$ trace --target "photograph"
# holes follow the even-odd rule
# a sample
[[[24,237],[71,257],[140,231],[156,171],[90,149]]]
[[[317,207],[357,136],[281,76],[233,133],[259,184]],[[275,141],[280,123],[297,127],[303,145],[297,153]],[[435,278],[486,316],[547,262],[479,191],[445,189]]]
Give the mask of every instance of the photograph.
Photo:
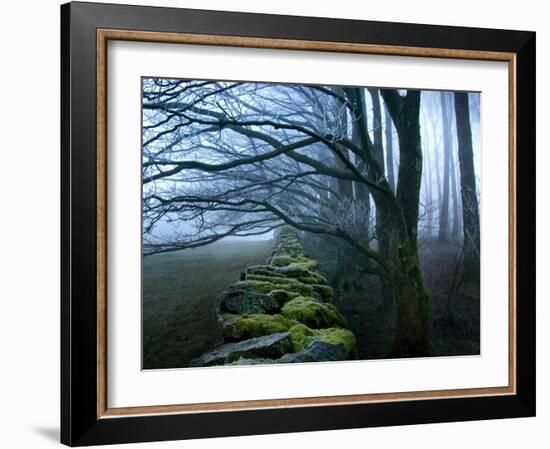
[[[49,195],[15,195],[13,190],[60,172],[60,304],[58,321],[39,312],[32,325],[53,323],[60,332],[58,358],[36,350],[36,334],[29,333],[30,353],[55,362],[59,392],[58,409],[60,442],[72,446],[161,442],[181,446],[177,440],[229,441],[289,441],[283,434],[305,435],[302,443],[322,447],[364,440],[378,446],[410,445],[416,432],[423,444],[431,428],[434,444],[522,446],[525,434],[536,437],[545,427],[529,425],[537,411],[537,296],[536,173],[549,165],[537,159],[537,35],[542,18],[517,7],[496,15],[490,7],[458,8],[451,16],[427,7],[395,7],[382,14],[357,2],[310,9],[296,5],[215,7],[141,1],[142,5],[76,2],[60,5],[56,45],[61,64],[40,86],[53,85],[60,74],[60,127],[45,126],[60,133],[61,158],[45,157],[59,166],[50,170],[40,158],[45,147],[38,144],[30,183],[16,170],[3,170],[10,179],[8,200],[23,204],[35,217],[26,221],[14,214],[19,233],[5,234],[23,259],[30,259],[20,240],[51,242],[52,231],[38,241],[35,207],[54,212]],[[17,101],[22,89],[6,89],[10,106],[21,107],[7,138],[46,134],[29,127],[28,102]],[[20,54],[25,74],[37,75],[31,66],[46,53],[31,47]],[[52,251],[34,252],[31,260],[48,258],[34,273],[50,267]],[[20,291],[33,284],[25,261],[25,276],[15,284]],[[21,323],[14,319],[12,335],[21,335]],[[23,151],[15,141],[6,152]]]
[[[142,370],[436,357],[480,356],[480,291],[481,135],[481,93],[381,86],[290,84],[234,80],[183,79],[147,76],[141,77],[142,222],[142,342]]]

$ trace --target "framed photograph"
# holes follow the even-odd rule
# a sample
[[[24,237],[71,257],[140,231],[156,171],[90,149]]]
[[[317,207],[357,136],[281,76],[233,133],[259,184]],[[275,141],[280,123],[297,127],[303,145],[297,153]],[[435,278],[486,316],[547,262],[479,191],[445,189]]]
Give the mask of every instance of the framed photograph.
[[[61,440],[71,446],[535,416],[535,33],[531,32],[71,2],[61,7],[62,161]]]

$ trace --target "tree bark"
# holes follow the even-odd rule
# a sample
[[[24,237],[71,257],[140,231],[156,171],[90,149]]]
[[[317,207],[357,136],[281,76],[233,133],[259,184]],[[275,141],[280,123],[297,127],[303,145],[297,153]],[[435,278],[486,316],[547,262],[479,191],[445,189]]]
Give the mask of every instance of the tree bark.
[[[364,208],[365,221],[363,225],[364,231],[367,238],[370,232],[370,215],[371,211],[370,194],[368,186],[361,182],[355,182],[354,187],[356,203]],[[361,133],[368,128],[366,122],[368,117],[364,116],[360,116],[355,119],[352,124],[352,140],[356,145],[361,146],[362,144],[362,138]],[[361,173],[367,173],[367,167],[366,162],[358,158],[357,164],[358,168]],[[364,97],[361,91],[358,93],[360,103],[364,104]]]
[[[387,105],[397,130],[400,152],[400,157],[396,198],[397,207],[391,207],[389,196],[377,193],[377,197],[385,197],[379,201],[388,224],[389,242],[390,282],[392,287],[396,306],[397,320],[396,336],[390,356],[408,357],[429,355],[430,351],[429,296],[425,287],[419,261],[417,245],[418,221],[422,168],[422,157],[419,114],[421,97],[419,91],[408,91],[404,97],[400,96],[396,90],[382,90],[382,95]]]
[[[451,147],[450,160],[450,174],[451,192],[452,206],[453,216],[451,230],[451,237],[454,242],[458,241],[460,233],[460,211],[458,194],[456,170],[454,150],[454,147]]]
[[[443,191],[442,200],[440,205],[439,238],[440,242],[445,242],[448,240],[449,230],[448,220],[449,210],[449,198],[450,176],[450,155],[452,146],[451,129],[451,121],[449,111],[449,106],[447,97],[447,93],[442,91],[440,94],[440,99],[442,118],[443,140],[443,154],[444,158],[443,179]]]
[[[474,166],[468,94],[458,91],[454,95],[459,160],[460,166],[460,173],[464,243],[464,283],[474,282],[479,284],[480,268],[480,259],[479,255],[480,245],[480,232],[478,202],[476,191],[476,183]]]
[[[379,89],[370,89],[369,87],[368,91],[370,95],[372,100],[373,112],[373,153],[376,160],[381,168],[385,167],[384,166],[384,157],[383,153],[382,130],[381,109],[379,93]]]
[[[370,95],[372,99],[373,109],[373,150],[374,156],[380,168],[381,174],[386,172],[384,157],[382,119],[380,97],[379,89],[368,89]],[[386,228],[387,224],[380,209],[376,207],[376,235],[378,243],[378,249],[384,258],[388,259],[390,250],[388,234]],[[380,279],[382,297],[384,304],[390,304],[392,301],[392,292],[387,280],[382,276]],[[388,178],[391,187],[391,183]]]
[[[385,173],[384,155],[382,137],[381,109],[379,93],[379,89],[368,89],[370,95],[372,100],[373,108],[373,154],[375,159],[378,164],[381,173]],[[376,212],[376,234],[380,251],[384,257],[388,257],[388,241],[384,225],[380,216],[380,212],[377,207]]]
[[[395,191],[395,176],[394,172],[393,151],[393,127],[392,118],[386,106],[385,109],[385,128],[386,150],[386,169],[389,183],[393,191]]]
[[[346,210],[353,205],[354,196],[353,185],[353,181],[336,178],[334,188],[339,197],[333,203],[333,211],[336,218],[335,222],[338,222],[339,217],[345,209]],[[347,270],[346,265],[345,248],[343,242],[336,242],[336,250],[337,268],[334,276],[333,283],[335,288],[340,288],[340,281],[345,279]],[[346,171],[346,165],[335,155],[333,164],[336,168]],[[348,130],[348,122],[347,115],[343,114],[341,118],[341,129]],[[349,152],[345,147],[341,146],[339,151],[349,160]],[[340,95],[344,94],[343,89],[334,86],[333,90]],[[334,107],[337,112],[340,107],[340,102],[334,99]],[[334,123],[336,129],[339,123]]]
[[[426,145],[424,145],[424,149],[423,154],[425,162],[426,168],[426,181],[424,185],[425,186],[426,212],[426,217],[425,221],[428,235],[431,239],[432,236],[433,222],[433,189],[432,191],[433,175],[432,163],[431,161],[432,157],[429,150],[426,149]]]

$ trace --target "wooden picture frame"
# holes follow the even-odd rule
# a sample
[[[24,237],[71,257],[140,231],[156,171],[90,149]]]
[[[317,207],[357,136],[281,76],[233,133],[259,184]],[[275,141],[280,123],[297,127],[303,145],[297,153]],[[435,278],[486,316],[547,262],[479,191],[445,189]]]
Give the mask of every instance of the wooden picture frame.
[[[61,197],[62,204],[61,255],[61,442],[71,446],[240,435],[308,431],[452,421],[535,416],[535,33],[530,32],[360,21],[86,3],[76,2],[61,6],[61,116],[62,120]],[[115,409],[107,407],[106,334],[107,330],[106,283],[107,274],[106,213],[107,122],[106,47],[112,40],[317,51],[500,61],[507,61],[509,69],[509,281],[509,385],[500,387],[359,395],[138,407]]]

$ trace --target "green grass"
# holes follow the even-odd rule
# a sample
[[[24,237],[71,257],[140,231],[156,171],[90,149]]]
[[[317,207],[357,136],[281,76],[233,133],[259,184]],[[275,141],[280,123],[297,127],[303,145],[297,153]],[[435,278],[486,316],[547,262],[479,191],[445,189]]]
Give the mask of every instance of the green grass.
[[[240,274],[250,265],[264,263],[272,250],[272,241],[224,241],[190,250],[186,250],[146,257],[143,264],[143,369],[174,368],[187,366],[190,360],[213,348],[222,338],[222,331],[215,312],[215,303],[219,293],[238,280]]]

